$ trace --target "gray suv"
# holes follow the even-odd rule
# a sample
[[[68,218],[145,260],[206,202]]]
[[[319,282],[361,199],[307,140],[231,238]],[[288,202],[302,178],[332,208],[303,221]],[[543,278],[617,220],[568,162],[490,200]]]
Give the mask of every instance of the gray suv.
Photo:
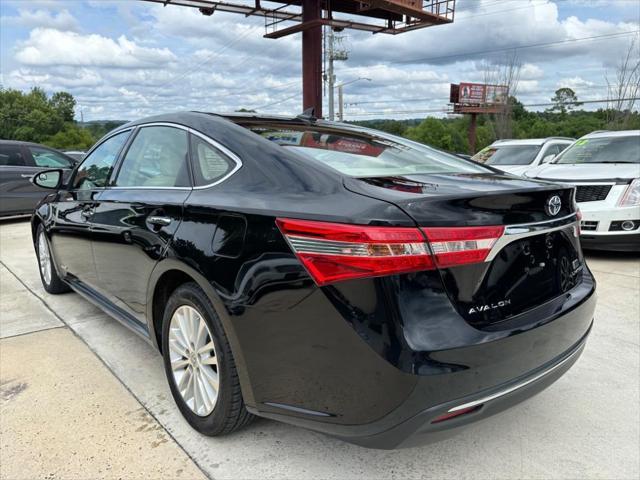
[[[75,165],[76,161],[67,155],[45,146],[28,142],[0,140],[0,217],[13,216],[31,214],[34,208],[41,198],[50,192],[34,185],[30,182],[30,178],[36,173],[47,168],[62,168],[67,175]]]

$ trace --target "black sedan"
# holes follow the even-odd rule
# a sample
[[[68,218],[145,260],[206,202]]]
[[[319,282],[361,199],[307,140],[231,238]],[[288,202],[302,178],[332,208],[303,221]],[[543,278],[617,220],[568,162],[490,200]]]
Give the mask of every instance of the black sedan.
[[[6,140],[0,140],[0,218],[10,216],[31,215],[36,205],[48,192],[30,182],[31,176],[45,168],[59,168],[64,169],[66,175],[77,162],[71,157],[48,147],[36,143]]]
[[[224,435],[246,424],[256,415],[310,428],[368,447],[389,448],[420,443],[500,411],[539,392],[564,374],[581,354],[591,327],[595,304],[595,282],[586,265],[579,245],[579,217],[572,187],[514,177],[413,142],[372,130],[300,116],[291,118],[189,112],[152,117],[122,126],[99,141],[65,183],[59,170],[44,171],[33,182],[52,189],[32,218],[32,230],[44,288],[52,294],[74,289],[153,344],[162,352],[168,381],[179,410],[195,429],[207,435]]]

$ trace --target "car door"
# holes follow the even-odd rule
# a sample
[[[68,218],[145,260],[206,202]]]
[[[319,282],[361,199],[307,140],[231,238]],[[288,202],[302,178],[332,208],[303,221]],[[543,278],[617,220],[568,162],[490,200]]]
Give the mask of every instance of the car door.
[[[39,201],[50,192],[31,183],[30,178],[39,171],[45,168],[62,168],[67,178],[75,162],[71,159],[60,153],[48,148],[35,145],[19,143],[0,144],[0,184],[1,214],[6,215],[31,213]]]
[[[47,190],[37,187],[30,182],[30,178],[40,170],[33,163],[30,153],[24,145],[16,142],[0,144],[0,215],[14,215],[31,213],[39,200],[49,193]]]
[[[28,199],[27,191],[31,189],[29,179],[31,173],[27,162],[26,155],[20,143],[0,143],[0,215],[11,215],[23,213],[29,210],[30,203]]]
[[[96,283],[95,267],[91,248],[90,229],[96,196],[104,189],[116,163],[118,156],[130,133],[130,129],[115,134],[107,138],[94,148],[74,172],[67,187],[59,192],[57,200],[52,204],[51,239],[53,252],[58,268],[66,280],[92,286]]]
[[[98,279],[98,291],[138,323],[144,326],[148,281],[155,264],[164,256],[169,243],[182,219],[183,205],[191,191],[191,175],[189,165],[189,134],[186,128],[172,125],[155,125],[138,127],[119,165],[114,180],[96,198],[96,204],[92,221],[92,245]]]

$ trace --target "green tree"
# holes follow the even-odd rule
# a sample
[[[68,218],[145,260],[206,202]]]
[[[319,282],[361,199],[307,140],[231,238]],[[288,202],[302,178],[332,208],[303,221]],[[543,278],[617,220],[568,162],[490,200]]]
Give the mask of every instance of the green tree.
[[[74,120],[74,110],[76,102],[72,95],[66,92],[56,92],[49,99],[44,89],[34,88],[27,93],[12,89],[0,89],[0,138],[27,141],[46,144],[55,148],[68,149],[87,149],[98,139],[89,130],[80,127]]]
[[[77,125],[71,123],[67,123],[64,128],[64,129],[49,137],[45,141],[46,144],[54,148],[65,150],[85,150],[90,148],[95,143],[95,139],[87,129],[78,127]]]
[[[53,108],[60,116],[65,122],[71,122],[74,120],[75,112],[76,101],[72,95],[66,92],[55,92],[52,96],[49,102]]]
[[[40,142],[50,135],[54,134],[63,127],[64,121],[58,113],[50,104],[44,91],[39,88],[33,88],[30,92],[24,93],[17,90],[5,89],[0,89],[0,138]]]
[[[571,88],[564,87],[555,91],[555,95],[551,99],[555,106],[548,110],[552,113],[559,113],[561,117],[565,117],[568,112],[583,104],[581,104],[578,100],[577,96]]]

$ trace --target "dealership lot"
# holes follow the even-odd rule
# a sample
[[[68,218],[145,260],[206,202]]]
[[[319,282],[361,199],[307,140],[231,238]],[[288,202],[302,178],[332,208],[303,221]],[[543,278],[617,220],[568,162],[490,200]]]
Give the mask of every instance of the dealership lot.
[[[313,432],[262,419],[230,437],[213,439],[200,436],[185,423],[174,405],[165,380],[160,356],[149,345],[76,294],[46,295],[41,285],[27,221],[0,223],[1,316],[0,321],[2,402],[0,406],[0,442],[9,459],[6,474],[17,471],[26,476],[153,476],[158,470],[170,477],[199,475],[198,466],[210,478],[636,478],[640,475],[639,347],[640,343],[640,258],[628,255],[590,254],[587,260],[598,281],[599,300],[594,329],[583,356],[573,368],[552,387],[531,400],[443,442],[414,449],[395,451],[366,450]],[[44,358],[50,363],[51,382],[38,382],[34,372],[42,370]],[[46,443],[28,420],[48,423]],[[71,389],[56,402],[41,399]],[[99,457],[91,449],[99,438]],[[41,360],[29,363],[27,351]],[[15,427],[17,418],[23,419],[23,428]],[[134,416],[144,417],[145,428],[140,429],[140,420]],[[20,399],[34,394],[31,403]],[[74,427],[62,428],[61,421]],[[4,388],[11,379],[11,389]]]

